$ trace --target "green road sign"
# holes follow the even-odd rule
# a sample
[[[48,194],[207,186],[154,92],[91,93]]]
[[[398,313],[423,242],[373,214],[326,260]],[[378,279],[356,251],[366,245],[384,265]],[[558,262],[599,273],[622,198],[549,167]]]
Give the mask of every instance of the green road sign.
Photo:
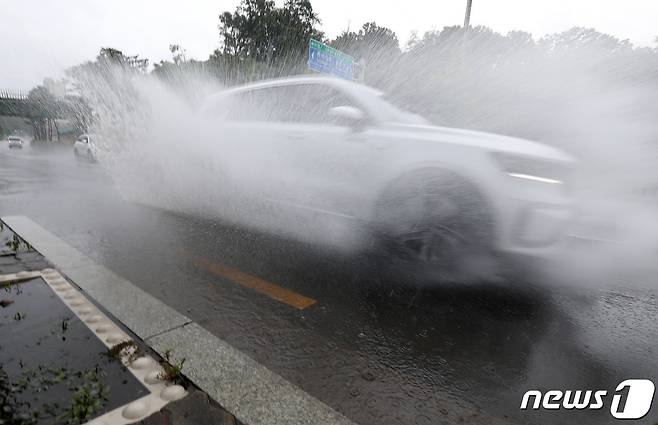
[[[352,80],[356,78],[356,73],[357,63],[353,57],[316,40],[311,39],[309,43],[309,52],[308,65],[310,70],[337,76],[343,78]]]

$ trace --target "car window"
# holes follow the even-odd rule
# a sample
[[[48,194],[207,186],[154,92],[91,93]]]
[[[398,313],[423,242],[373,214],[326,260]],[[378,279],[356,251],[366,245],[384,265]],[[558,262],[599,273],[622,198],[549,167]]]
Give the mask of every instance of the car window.
[[[233,94],[230,99],[222,104],[222,111],[225,118],[232,121],[284,122],[296,123],[334,124],[335,120],[328,111],[334,106],[357,106],[353,100],[338,90],[328,86],[319,84],[298,84],[261,88]]]
[[[276,100],[272,98],[270,89],[257,89],[234,94],[221,105],[219,113],[225,117],[225,119],[232,121],[279,121],[278,108]]]
[[[277,97],[281,106],[281,117],[283,121],[303,123],[326,124],[334,124],[335,120],[330,113],[331,108],[339,106],[357,106],[353,100],[335,88],[326,85],[318,84],[299,84],[279,87]]]

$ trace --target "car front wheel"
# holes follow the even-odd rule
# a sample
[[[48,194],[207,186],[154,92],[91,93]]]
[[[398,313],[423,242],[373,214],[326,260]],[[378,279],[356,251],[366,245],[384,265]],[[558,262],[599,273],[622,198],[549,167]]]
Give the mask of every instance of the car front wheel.
[[[389,266],[420,283],[447,281],[481,280],[491,277],[496,265],[492,249],[493,229],[490,211],[484,198],[474,186],[458,176],[438,170],[422,170],[393,183],[386,191],[377,206],[377,239],[380,253],[384,254]]]

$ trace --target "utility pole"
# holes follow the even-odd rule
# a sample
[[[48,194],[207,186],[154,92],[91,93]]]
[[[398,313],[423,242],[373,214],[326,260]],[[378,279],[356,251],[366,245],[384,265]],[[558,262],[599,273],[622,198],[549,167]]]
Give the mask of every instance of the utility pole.
[[[472,0],[467,0],[466,12],[465,15],[464,24],[464,28],[465,30],[469,28],[470,24],[470,17],[472,4]]]

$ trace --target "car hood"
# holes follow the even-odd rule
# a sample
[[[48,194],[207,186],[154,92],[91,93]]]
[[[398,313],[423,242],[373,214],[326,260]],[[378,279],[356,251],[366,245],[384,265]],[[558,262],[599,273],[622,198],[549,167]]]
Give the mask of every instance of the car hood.
[[[391,124],[386,126],[391,130],[404,133],[405,137],[424,139],[430,141],[438,141],[446,143],[464,144],[493,152],[500,152],[538,157],[558,161],[575,162],[574,158],[562,150],[540,143],[518,138],[477,131],[437,126],[409,124]]]

